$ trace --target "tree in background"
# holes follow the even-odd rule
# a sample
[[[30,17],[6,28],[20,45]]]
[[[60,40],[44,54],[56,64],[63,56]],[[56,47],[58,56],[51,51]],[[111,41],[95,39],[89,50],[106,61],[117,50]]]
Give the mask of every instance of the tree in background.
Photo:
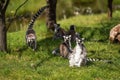
[[[11,0],[0,0],[0,51],[7,52],[7,32],[13,20],[11,20],[9,24],[7,25],[9,26],[6,26],[6,22],[5,18],[7,18],[5,16],[6,10],[10,1]],[[23,1],[25,2],[23,3],[17,8],[15,12],[14,17],[14,19],[16,15],[19,8],[23,6],[28,0],[25,0],[27,1]]]
[[[113,0],[108,0],[108,16],[110,20],[112,17],[112,4]]]
[[[48,29],[53,30],[54,30],[53,24],[56,23],[56,8],[57,0],[45,0],[47,1],[47,5],[49,5],[48,9],[47,10],[47,24],[46,22]]]
[[[7,51],[7,38],[6,40],[7,36],[7,30],[6,25],[5,16],[6,10],[10,0],[0,0],[0,51],[4,51],[3,52]]]

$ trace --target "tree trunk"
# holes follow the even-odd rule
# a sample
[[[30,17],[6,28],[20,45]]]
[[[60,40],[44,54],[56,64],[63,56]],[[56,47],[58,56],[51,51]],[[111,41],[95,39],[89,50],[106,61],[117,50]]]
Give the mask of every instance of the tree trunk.
[[[0,51],[7,52],[7,33],[5,19],[5,15],[7,7],[9,3],[9,0],[0,0]]]
[[[4,51],[3,52],[7,51],[7,41],[6,37],[7,35],[6,30],[5,19],[5,15],[0,15],[0,51]],[[3,13],[2,12],[2,14],[3,14]]]
[[[47,10],[47,22],[46,25],[47,23],[47,28],[51,30],[54,30],[54,28],[53,24],[56,23],[56,8],[57,0],[45,0],[47,1],[47,5],[49,5],[48,9]]]
[[[111,19],[112,17],[112,4],[113,0],[108,0],[108,18]]]

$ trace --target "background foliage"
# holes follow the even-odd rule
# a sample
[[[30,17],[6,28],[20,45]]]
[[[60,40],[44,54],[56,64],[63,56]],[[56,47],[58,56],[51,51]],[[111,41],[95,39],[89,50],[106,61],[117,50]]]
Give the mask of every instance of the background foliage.
[[[59,20],[62,16],[63,18],[63,11],[65,11],[65,13],[68,17],[72,15],[73,15],[73,13],[76,7],[80,9],[80,11],[81,11],[87,8],[87,7],[91,7],[93,11],[93,13],[97,13],[106,12],[107,10],[107,0],[58,0],[57,9],[57,15]],[[18,15],[30,15],[34,13],[41,7],[45,5],[46,5],[46,1],[44,0],[28,0],[28,2],[19,10]],[[7,11],[7,15],[12,15],[15,11],[15,10],[20,4],[24,2],[23,0],[18,0],[20,1],[16,0],[11,0]],[[113,0],[113,6],[114,10],[117,9],[120,9],[119,5],[120,3],[120,1],[118,0]],[[117,8],[116,7],[117,5]]]

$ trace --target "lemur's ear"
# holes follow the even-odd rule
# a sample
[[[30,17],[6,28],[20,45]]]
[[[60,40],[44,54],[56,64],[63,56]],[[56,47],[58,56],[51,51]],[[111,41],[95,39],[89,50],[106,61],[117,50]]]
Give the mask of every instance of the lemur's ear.
[[[65,36],[62,37],[65,38]]]
[[[86,38],[81,38],[81,43],[83,44],[85,39]]]
[[[76,39],[75,37],[76,41],[78,40],[77,36]]]
[[[83,41],[86,39],[84,38],[80,39]]]
[[[75,25],[70,25],[70,30],[75,30]]]
[[[78,35],[77,31],[75,34]]]
[[[71,38],[71,35],[69,35],[69,38]]]
[[[78,37],[80,37],[80,34],[77,32],[74,34]]]

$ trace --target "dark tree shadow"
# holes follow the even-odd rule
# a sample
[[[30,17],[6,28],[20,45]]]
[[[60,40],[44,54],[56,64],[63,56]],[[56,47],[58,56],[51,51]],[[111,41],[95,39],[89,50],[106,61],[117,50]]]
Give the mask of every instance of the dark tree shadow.
[[[31,67],[35,69],[36,71],[37,67],[39,67],[45,62],[51,59],[52,58],[54,57],[52,55],[39,61],[32,65]]]

